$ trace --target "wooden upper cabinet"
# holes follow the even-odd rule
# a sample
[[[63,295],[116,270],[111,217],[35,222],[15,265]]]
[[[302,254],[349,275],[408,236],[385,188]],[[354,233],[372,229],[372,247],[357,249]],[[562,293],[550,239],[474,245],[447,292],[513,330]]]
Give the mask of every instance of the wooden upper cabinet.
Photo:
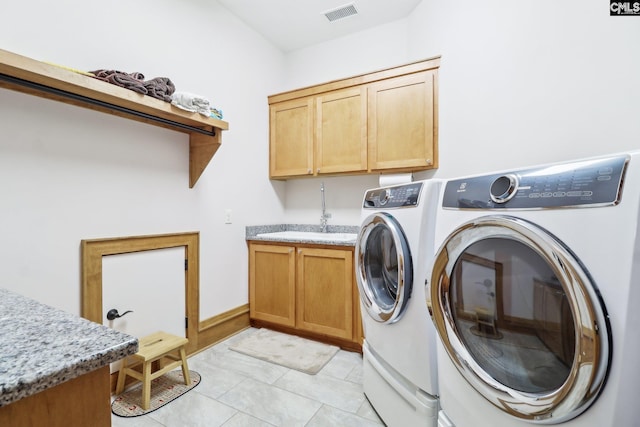
[[[270,106],[270,176],[274,178],[281,177],[311,175],[313,171],[313,129],[314,119],[313,112],[313,99],[296,99]]]
[[[370,170],[375,171],[410,168],[425,169],[436,167],[434,89],[434,71],[428,71],[376,82],[368,87],[368,101],[369,121],[368,125],[369,165]]]
[[[367,104],[366,89],[362,87],[326,93],[316,98],[316,146],[315,157],[317,174],[327,174],[366,171],[367,167]]]
[[[270,177],[277,179],[306,176],[419,171],[438,167],[438,80],[439,56],[431,59],[270,96]]]

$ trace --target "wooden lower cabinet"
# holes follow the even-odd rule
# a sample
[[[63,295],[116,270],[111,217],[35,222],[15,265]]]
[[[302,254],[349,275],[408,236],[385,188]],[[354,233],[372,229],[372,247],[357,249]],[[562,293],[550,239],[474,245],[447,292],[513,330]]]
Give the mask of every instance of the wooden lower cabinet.
[[[353,313],[352,309],[353,269],[353,252],[345,250],[307,248],[297,248],[297,273],[296,326],[304,330],[351,340],[353,336]]]
[[[85,426],[106,427],[111,426],[111,418],[109,376],[109,365],[93,371],[12,403],[6,406],[0,407],[0,426],[7,427],[78,427]]]
[[[361,350],[362,334],[360,315],[357,302],[357,292],[354,275],[354,255],[353,248],[335,247],[320,245],[292,245],[255,243],[251,242],[249,246],[249,285],[250,319],[255,326],[275,327],[285,331],[339,345],[345,348]]]
[[[287,326],[294,327],[296,322],[295,309],[296,297],[295,248],[291,246],[285,246],[254,244],[249,244],[249,251],[250,257],[249,296],[250,318]]]

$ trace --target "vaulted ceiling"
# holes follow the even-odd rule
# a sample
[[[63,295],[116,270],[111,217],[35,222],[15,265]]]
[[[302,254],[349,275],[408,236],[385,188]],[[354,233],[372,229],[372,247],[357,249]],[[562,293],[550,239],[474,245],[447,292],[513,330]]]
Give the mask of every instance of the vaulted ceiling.
[[[422,0],[295,0],[217,0],[244,22],[285,52],[294,50],[387,23],[406,17]]]

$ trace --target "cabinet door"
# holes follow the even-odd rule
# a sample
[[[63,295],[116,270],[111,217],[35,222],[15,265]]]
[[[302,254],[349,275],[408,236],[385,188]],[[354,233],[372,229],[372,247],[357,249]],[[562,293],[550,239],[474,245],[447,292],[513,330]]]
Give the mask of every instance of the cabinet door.
[[[351,340],[353,336],[353,313],[352,309],[353,283],[353,251],[343,250],[308,248],[299,248],[297,255],[297,328],[317,333]]]
[[[369,167],[371,171],[390,169],[408,169],[417,170],[437,167],[437,119],[434,115],[436,100],[434,90],[435,71],[427,71],[380,81],[369,86],[368,97],[369,120],[368,125],[369,149]]]
[[[327,93],[316,98],[316,173],[321,174],[366,171],[367,167],[367,113],[366,92],[365,88],[361,87]]]
[[[270,105],[270,177],[275,178],[282,177],[310,175],[313,171],[313,127],[314,122],[313,115],[313,100],[309,98],[303,98]]]
[[[250,256],[249,263],[250,276],[249,283],[250,317],[283,325],[295,327],[295,251],[294,247],[284,246],[255,244],[251,243],[249,247]]]

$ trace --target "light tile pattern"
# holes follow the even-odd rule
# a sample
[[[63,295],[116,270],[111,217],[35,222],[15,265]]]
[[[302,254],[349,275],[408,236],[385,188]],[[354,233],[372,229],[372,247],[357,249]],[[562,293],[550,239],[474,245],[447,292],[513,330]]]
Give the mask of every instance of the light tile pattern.
[[[208,426],[238,427],[301,426],[313,427],[324,426],[345,426],[362,427],[383,425],[364,395],[362,388],[362,359],[361,354],[340,350],[317,375],[309,375],[229,350],[230,345],[249,334],[254,333],[257,329],[250,328],[190,358],[189,368],[201,373],[202,381],[195,389],[164,407],[145,416],[130,418],[112,417],[113,427],[185,427]]]

